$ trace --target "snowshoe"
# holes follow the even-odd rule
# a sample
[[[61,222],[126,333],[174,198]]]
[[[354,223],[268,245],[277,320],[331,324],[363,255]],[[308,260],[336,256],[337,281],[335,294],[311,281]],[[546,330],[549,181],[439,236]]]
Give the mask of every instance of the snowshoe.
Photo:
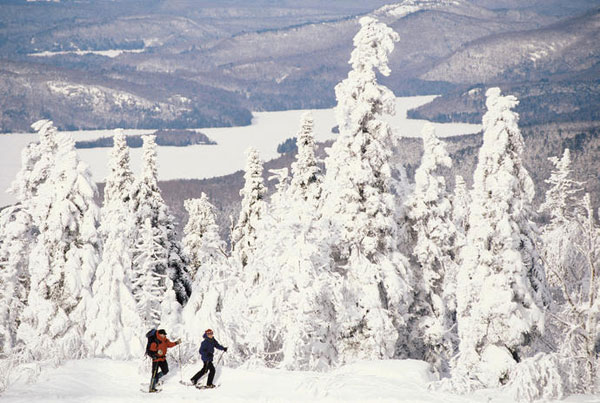
[[[147,388],[141,388],[140,391],[144,393],[158,393],[162,391],[162,389],[155,389],[152,391],[151,391]]]
[[[196,385],[196,388],[201,390],[208,389],[213,389],[218,387],[221,385],[216,385],[212,384],[214,385]]]

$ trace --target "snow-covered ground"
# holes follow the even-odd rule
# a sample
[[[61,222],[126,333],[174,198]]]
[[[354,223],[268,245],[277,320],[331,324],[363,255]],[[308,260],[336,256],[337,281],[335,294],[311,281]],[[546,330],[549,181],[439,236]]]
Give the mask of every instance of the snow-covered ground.
[[[142,361],[114,361],[106,359],[89,359],[68,362],[60,367],[44,370],[34,384],[16,381],[0,398],[3,403],[32,402],[59,402],[63,403],[98,402],[146,402],[150,401],[173,402],[199,400],[208,400],[215,402],[361,402],[453,403],[481,402],[492,403],[507,403],[513,400],[505,393],[494,390],[480,391],[469,396],[462,396],[428,390],[428,385],[432,379],[425,362],[412,360],[367,361],[345,366],[327,373],[276,370],[272,369],[240,369],[222,368],[217,384],[222,386],[213,390],[199,390],[179,384],[180,376],[177,360],[169,359],[170,371],[159,394],[150,394],[142,392],[149,380],[149,373],[140,372]],[[584,403],[598,402],[598,396],[572,396],[564,401]],[[183,379],[189,379],[201,366],[197,364],[183,366]]]
[[[286,139],[295,136],[299,125],[301,114],[306,110],[292,110],[276,112],[256,112],[250,126],[199,129],[219,144],[215,145],[199,145],[184,147],[158,147],[159,180],[165,180],[185,178],[199,179],[225,175],[243,169],[246,160],[244,152],[250,146],[257,148],[263,160],[269,160],[277,157],[276,146]],[[29,142],[37,141],[37,134],[31,133],[0,134],[0,207],[14,202],[13,196],[5,192],[20,168],[20,152]],[[419,137],[421,129],[426,121],[406,119],[407,110],[429,102],[436,96],[411,97],[397,98],[397,113],[389,121],[399,137]],[[78,149],[79,156],[90,165],[94,179],[98,182],[103,181],[108,172],[107,163],[109,148]],[[337,135],[330,130],[336,125],[333,109],[312,110],[315,124],[315,140],[320,141],[334,139]],[[481,130],[481,125],[456,123],[435,124],[438,137],[444,137],[475,133]],[[75,140],[89,140],[112,135],[111,130],[72,131]],[[131,149],[132,167],[136,173],[140,170],[142,149]],[[126,134],[150,133],[155,130],[125,130]]]

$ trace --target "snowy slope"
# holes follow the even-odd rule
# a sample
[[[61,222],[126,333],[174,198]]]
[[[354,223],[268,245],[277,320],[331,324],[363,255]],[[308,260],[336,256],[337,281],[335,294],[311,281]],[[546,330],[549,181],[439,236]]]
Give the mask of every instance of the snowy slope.
[[[186,147],[158,147],[159,180],[166,180],[183,178],[200,179],[230,174],[244,167],[245,159],[244,152],[250,146],[257,148],[263,160],[269,160],[277,157],[276,146],[286,139],[296,135],[303,109],[277,112],[256,112],[251,126],[216,128],[205,128],[199,129],[219,144],[215,145],[198,145]],[[5,193],[20,168],[20,152],[30,141],[37,141],[37,133],[13,133],[0,135],[0,207],[14,202],[12,195]],[[425,121],[406,119],[406,110],[431,102],[435,96],[420,96],[416,97],[397,98],[396,115],[389,120],[399,136],[408,137],[419,136]],[[109,148],[97,148],[95,149],[79,149],[78,153],[83,160],[91,166],[94,179],[98,182],[104,181],[108,172],[107,163]],[[316,142],[334,139],[337,135],[330,130],[336,125],[333,109],[313,110]],[[436,124],[436,130],[439,137],[476,133],[482,129],[480,125],[456,123],[444,124]],[[101,137],[112,135],[113,131],[101,130],[71,132],[76,140],[91,140]],[[131,149],[131,159],[134,172],[140,172],[142,149]],[[126,134],[150,133],[154,130],[125,130]]]
[[[270,369],[238,369],[224,368],[217,383],[222,385],[217,389],[201,391],[181,385],[177,361],[173,358],[169,361],[171,373],[166,377],[162,393],[155,395],[140,392],[141,384],[149,381],[149,374],[140,371],[142,361],[113,361],[106,359],[90,359],[78,361],[71,361],[58,368],[43,371],[36,384],[30,385],[16,381],[0,398],[3,403],[32,402],[59,402],[63,403],[96,402],[140,402],[157,401],[166,402],[204,400],[215,402],[419,402],[427,403],[442,402],[448,403],[477,402],[501,403],[512,402],[511,397],[494,390],[480,391],[470,397],[431,391],[427,387],[431,379],[426,362],[412,360],[367,361],[345,366],[328,373],[274,370]],[[573,396],[563,401],[588,403],[597,402],[597,396]],[[191,377],[200,367],[197,363],[183,367],[183,379]]]

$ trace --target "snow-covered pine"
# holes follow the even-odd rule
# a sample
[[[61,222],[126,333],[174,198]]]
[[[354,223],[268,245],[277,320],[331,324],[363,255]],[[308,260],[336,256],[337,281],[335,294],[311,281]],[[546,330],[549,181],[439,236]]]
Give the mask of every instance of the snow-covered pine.
[[[128,205],[131,198],[132,190],[134,179],[130,166],[130,158],[129,149],[126,142],[126,137],[122,129],[116,129],[113,138],[114,144],[109,157],[109,175],[106,180],[104,191],[103,207],[100,212],[103,218],[105,212],[112,212],[112,207],[116,202],[119,205]]]
[[[575,393],[592,393],[598,390],[597,374],[600,363],[596,354],[600,321],[600,305],[597,299],[600,288],[597,263],[600,256],[600,236],[598,226],[594,219],[589,194],[584,195],[583,202],[578,201],[583,185],[572,178],[570,151],[566,149],[561,158],[553,157],[549,160],[556,166],[547,182],[551,186],[546,193],[546,198],[539,211],[549,217],[549,222],[544,228],[541,239],[542,252],[554,298],[549,324],[552,340],[557,346],[561,372],[565,374],[564,384],[566,392]]]
[[[288,193],[290,197],[298,202],[301,200],[306,201],[315,208],[319,208],[319,203],[322,191],[322,176],[315,153],[314,128],[313,117],[311,112],[305,112],[301,117],[301,122],[299,131],[297,134],[297,144],[298,150],[295,161],[291,165],[292,176],[289,187]]]
[[[33,239],[31,216],[19,205],[7,207],[0,211],[0,356],[6,357],[17,344],[17,330],[26,301],[29,287],[28,255],[30,250],[29,246]]]
[[[41,120],[32,124],[32,128],[39,134],[39,143],[31,143],[22,151],[21,160],[21,168],[12,184],[9,190],[28,210],[33,211],[37,210],[33,204],[42,202],[38,197],[41,185],[47,181],[49,176],[50,171],[53,166],[58,145],[56,141],[57,131],[52,121],[46,120]]]
[[[104,204],[101,210],[102,221],[99,231],[103,237],[103,247],[102,260],[97,269],[92,289],[93,298],[90,307],[90,316],[85,334],[91,353],[95,356],[116,359],[129,359],[144,354],[139,333],[142,324],[132,292],[132,262],[131,251],[134,243],[132,236],[134,232],[133,221],[129,213],[129,198],[131,193],[132,175],[129,165],[129,153],[123,132],[119,130],[114,134],[114,145],[109,158],[109,172],[104,190]]]
[[[581,198],[582,184],[572,178],[570,153],[569,149],[565,149],[562,158],[554,157],[549,158],[555,168],[546,182],[550,187],[546,193],[544,202],[540,205],[539,213],[543,214],[549,219],[549,223],[544,226],[540,239],[540,247],[541,255],[545,263],[549,284],[557,288],[560,295],[563,286],[561,279],[566,273],[574,267],[584,265],[581,255],[574,244],[580,230],[580,226],[576,220]],[[566,301],[554,301],[560,305]],[[558,335],[562,335],[561,330]]]
[[[41,187],[48,179],[50,170],[54,164],[54,160],[57,149],[56,136],[56,129],[50,120],[41,120],[33,123],[32,128],[38,132],[40,141],[36,143],[30,143],[21,153],[21,168],[8,191],[14,194],[18,201],[17,205],[2,210],[0,221],[0,264],[2,288],[2,316],[5,320],[2,331],[2,348],[5,353],[17,344],[17,329],[20,322],[20,316],[25,306],[29,291],[29,256],[39,231],[36,224],[40,222],[39,216],[34,223],[33,213],[43,209],[37,206],[48,204],[43,197],[38,197]]]
[[[94,200],[97,191],[88,168],[77,156],[73,140],[68,133],[56,134],[57,151],[46,180],[39,188],[37,197],[44,201],[35,204],[36,210],[31,213],[37,222],[39,233],[31,254],[29,263],[31,280],[27,306],[24,310],[18,332],[18,337],[23,340],[31,356],[36,359],[51,358],[70,358],[81,357],[87,353],[83,335],[88,318],[91,296],[91,285],[100,257],[98,229],[99,210]],[[51,158],[41,155],[41,160]]]
[[[164,234],[152,225],[151,218],[146,218],[138,232],[138,239],[135,246],[137,252],[133,262],[135,269],[135,274],[132,282],[138,313],[145,328],[149,329],[155,327],[160,323],[161,305],[166,292],[165,269],[168,259],[166,250],[163,245],[164,241]]]
[[[204,262],[214,257],[214,254],[225,254],[225,245],[220,242],[218,235],[218,228],[215,217],[214,206],[210,203],[206,194],[202,193],[200,199],[189,199],[184,201],[184,206],[188,212],[189,219],[184,229],[183,246],[183,250],[189,261],[189,271],[193,281],[195,281],[197,272]],[[215,239],[215,232],[217,237]]]
[[[333,284],[330,268],[329,252],[325,244],[321,242],[322,236],[319,207],[322,180],[315,155],[315,148],[311,114],[303,114],[297,139],[298,149],[296,160],[292,165],[293,175],[290,181],[286,172],[276,171],[279,183],[268,207],[269,215],[258,229],[258,243],[255,258],[248,266],[246,281],[253,281],[252,273],[260,273],[247,296],[247,330],[243,341],[249,358],[266,366],[306,370],[323,370],[330,367],[336,362],[335,315],[329,292]]]
[[[459,236],[464,238],[468,230],[468,220],[471,201],[468,189],[463,177],[459,175],[455,175],[455,185],[452,197],[452,215],[454,224]]]
[[[221,315],[225,302],[232,304],[237,294],[227,287],[231,281],[231,272],[225,252],[226,245],[219,235],[219,229],[216,223],[214,206],[210,203],[206,194],[202,193],[201,198],[186,200],[184,204],[190,213],[190,218],[186,227],[186,236],[188,240],[185,247],[194,254],[191,260],[196,266],[192,294],[182,313],[184,340],[192,342],[184,344],[184,358],[198,360],[197,348],[202,341],[202,335],[207,328],[213,329],[218,337],[219,342],[224,345],[229,345],[232,338],[229,331],[230,327],[226,325]],[[237,322],[235,318],[239,312],[233,312],[232,322]],[[236,354],[236,348],[231,349],[230,356]],[[239,310],[231,307],[233,311]]]
[[[456,319],[456,278],[458,273],[458,269],[462,264],[462,249],[466,243],[466,235],[468,231],[468,221],[471,202],[470,195],[465,182],[462,176],[456,174],[454,191],[451,198],[452,206],[452,219],[456,230],[455,235],[453,248],[452,249],[453,259],[457,269],[452,274],[453,278],[448,280],[454,283],[454,297],[448,307],[452,312],[452,314]],[[455,334],[457,329],[454,329]]]
[[[556,331],[559,356],[561,360],[561,371],[565,376],[565,389],[571,393],[597,393],[600,389],[598,375],[600,368],[600,359],[598,355],[600,320],[600,230],[595,217],[589,194],[585,194],[575,218],[577,229],[564,234],[577,256],[566,259],[561,258],[549,265],[551,269],[549,273],[554,286],[553,293],[558,295],[552,308],[551,324],[557,327]],[[572,214],[566,209],[566,217]]]
[[[545,308],[549,300],[544,269],[536,249],[537,229],[531,220],[534,214],[531,205],[534,194],[533,183],[522,162],[523,142],[518,125],[518,115],[511,110],[519,103],[514,96],[502,96],[499,87],[487,90],[487,111],[483,118],[484,137],[475,172],[467,242],[461,257],[463,261],[457,276],[457,319],[460,342],[458,358],[453,369],[457,378],[475,379],[486,387],[494,387],[510,381],[512,371],[517,362],[535,354],[545,325]]]
[[[184,325],[182,322],[182,307],[177,298],[172,281],[168,275],[164,277],[164,287],[165,291],[162,297],[160,308],[160,322],[157,327],[165,329],[169,329],[171,339],[180,338],[183,330]]]
[[[574,209],[579,199],[577,196],[582,190],[582,183],[574,180],[572,177],[570,151],[568,148],[564,150],[562,158],[556,157],[550,157],[549,161],[553,164],[555,168],[551,173],[550,178],[545,181],[550,187],[546,193],[544,202],[540,205],[539,212],[548,215],[550,220],[550,227],[556,227],[565,223],[573,218],[575,213]]]
[[[163,249],[167,260],[165,264],[157,264],[153,266],[158,275],[167,274],[170,278],[179,303],[184,306],[191,293],[192,280],[187,270],[187,262],[179,242],[176,238],[174,226],[174,219],[162,197],[158,186],[157,173],[157,158],[155,136],[147,135],[143,137],[143,154],[142,173],[140,179],[134,182],[132,189],[130,207],[138,233],[134,235],[134,239],[141,239],[140,232],[148,219],[153,229],[153,238]],[[133,256],[134,264],[142,251],[134,247]],[[135,277],[142,275],[139,266],[135,265]],[[139,303],[137,296],[139,289],[134,287],[134,295]]]
[[[378,83],[375,70],[386,76],[390,73],[387,57],[400,37],[392,29],[370,17],[360,18],[361,29],[354,38],[354,48],[349,63],[353,66],[347,78],[335,87],[338,104],[335,109],[340,134],[328,153],[324,183],[325,197],[322,214],[328,224],[326,241],[331,247],[336,271],[343,273],[343,280],[333,289],[335,310],[338,314],[339,334],[338,352],[341,363],[359,359],[392,358],[396,353],[400,334],[405,334],[405,313],[410,301],[406,258],[396,249],[395,199],[393,195],[390,160],[395,138],[383,115],[395,113],[395,98],[393,92]]]
[[[517,364],[512,377],[507,386],[511,393],[515,402],[532,402],[537,400],[541,400],[545,401],[562,399],[567,392],[564,386],[563,374],[560,362],[560,356],[556,353],[539,353],[534,356],[526,359]]]
[[[246,266],[253,255],[256,247],[256,229],[266,212],[266,204],[264,200],[266,192],[262,175],[263,167],[258,152],[255,148],[251,147],[246,151],[247,159],[244,176],[245,182],[244,186],[240,192],[242,199],[242,204],[240,214],[231,236],[231,244],[233,253],[238,259],[242,267]]]
[[[454,355],[456,343],[455,324],[455,282],[457,266],[454,260],[454,252],[456,237],[456,229],[452,220],[452,207],[446,187],[445,178],[440,174],[440,169],[452,167],[452,163],[445,146],[437,137],[432,124],[426,124],[422,132],[424,151],[420,166],[415,173],[415,189],[405,202],[409,232],[417,265],[415,269],[413,289],[414,297],[411,313],[416,326],[411,329],[411,340],[419,340],[423,350],[419,358],[423,358],[430,363],[437,372],[444,374],[448,373],[450,359]]]

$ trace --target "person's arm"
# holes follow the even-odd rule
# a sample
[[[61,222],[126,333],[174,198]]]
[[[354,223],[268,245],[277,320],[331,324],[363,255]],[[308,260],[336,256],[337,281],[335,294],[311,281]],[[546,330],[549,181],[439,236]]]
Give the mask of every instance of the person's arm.
[[[158,358],[159,355],[158,350],[158,344],[154,342],[152,342],[149,348],[149,349],[151,353],[149,354],[153,359]]]
[[[217,340],[213,338],[215,347],[216,348],[220,350],[225,351],[228,349],[219,344]]]
[[[173,347],[179,344],[180,342],[180,340],[174,341],[176,342],[171,342],[171,341],[167,339],[166,342],[166,344],[168,348]]]

